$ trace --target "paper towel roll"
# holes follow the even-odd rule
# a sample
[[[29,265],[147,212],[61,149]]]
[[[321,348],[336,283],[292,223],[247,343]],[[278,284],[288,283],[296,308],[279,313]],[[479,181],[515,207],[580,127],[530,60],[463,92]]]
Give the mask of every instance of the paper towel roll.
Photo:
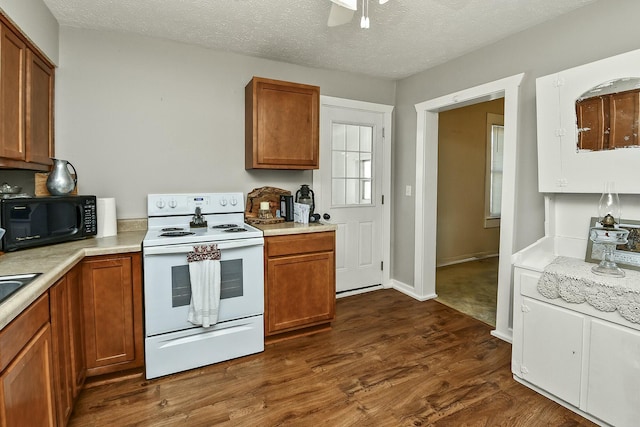
[[[113,236],[117,234],[117,229],[116,206],[115,198],[97,198],[97,233],[96,237],[102,237]]]

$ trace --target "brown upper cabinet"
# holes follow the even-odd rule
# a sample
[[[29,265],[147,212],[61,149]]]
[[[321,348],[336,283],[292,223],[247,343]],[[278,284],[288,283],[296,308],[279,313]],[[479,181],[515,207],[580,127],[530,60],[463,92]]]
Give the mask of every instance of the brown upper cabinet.
[[[24,36],[0,15],[0,167],[48,171],[51,162],[50,158],[54,156],[53,117],[54,67],[42,57]]]
[[[639,145],[638,136],[638,131],[640,119],[640,91],[636,89],[621,92],[601,95],[580,99],[576,103],[576,110],[578,134],[578,148],[595,151],[637,146]]]
[[[319,109],[320,87],[269,79],[254,77],[245,88],[245,169],[319,169]]]

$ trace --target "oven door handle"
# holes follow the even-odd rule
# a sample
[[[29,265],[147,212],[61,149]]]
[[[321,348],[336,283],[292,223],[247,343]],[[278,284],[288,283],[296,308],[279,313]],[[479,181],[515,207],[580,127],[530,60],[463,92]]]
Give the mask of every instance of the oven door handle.
[[[142,252],[146,255],[184,254],[193,251],[194,245],[196,244],[190,244],[186,245],[177,245],[150,247],[144,247]],[[226,241],[221,243],[217,243],[218,247],[221,251],[230,249],[243,248],[254,246],[264,246],[264,238],[251,238],[249,239],[242,239],[231,241]],[[208,244],[205,241],[201,244]],[[207,242],[209,243],[215,243],[217,242]]]

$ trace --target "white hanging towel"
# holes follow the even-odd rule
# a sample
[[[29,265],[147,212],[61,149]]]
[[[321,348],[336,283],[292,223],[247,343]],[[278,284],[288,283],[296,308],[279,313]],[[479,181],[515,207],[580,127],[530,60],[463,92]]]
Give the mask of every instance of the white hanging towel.
[[[205,328],[217,323],[220,298],[221,269],[220,262],[220,251],[215,243],[205,245],[195,245],[193,251],[187,254],[187,260],[189,264],[189,269],[191,285],[191,300],[187,320],[196,325],[201,325]]]

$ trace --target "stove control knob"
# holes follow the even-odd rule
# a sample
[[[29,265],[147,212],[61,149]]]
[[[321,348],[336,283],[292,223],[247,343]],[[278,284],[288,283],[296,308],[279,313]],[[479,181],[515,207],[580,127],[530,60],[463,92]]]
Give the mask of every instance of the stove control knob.
[[[220,198],[220,205],[223,206],[227,206],[227,202],[228,203],[226,199],[222,198],[221,200]]]
[[[163,209],[165,207],[165,203],[164,200],[160,199],[156,201],[156,207],[160,208],[158,209]]]
[[[237,201],[237,200],[234,196],[230,201],[230,202],[232,206],[236,206],[238,202]]]
[[[177,204],[176,200],[174,199],[173,199],[168,202],[169,207],[173,209],[174,208],[176,208]]]

